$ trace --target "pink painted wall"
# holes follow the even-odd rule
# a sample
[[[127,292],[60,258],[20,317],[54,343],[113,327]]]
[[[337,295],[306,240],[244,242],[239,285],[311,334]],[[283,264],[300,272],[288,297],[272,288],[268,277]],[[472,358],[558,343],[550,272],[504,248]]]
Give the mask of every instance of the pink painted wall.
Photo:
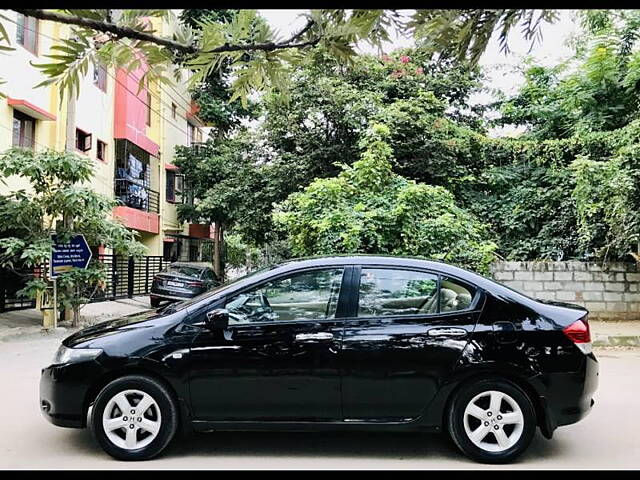
[[[125,206],[118,206],[113,209],[114,216],[120,219],[120,220],[126,227],[141,231],[157,234],[159,233],[159,216],[158,214],[146,212]]]
[[[148,68],[143,63],[141,67],[129,74],[121,68],[116,74],[114,128],[114,137],[118,139],[127,139],[156,157],[159,151],[159,145],[146,136],[147,123],[147,89],[142,89],[138,94],[138,80]]]
[[[215,238],[215,226],[207,224],[189,224],[189,236],[199,238]]]

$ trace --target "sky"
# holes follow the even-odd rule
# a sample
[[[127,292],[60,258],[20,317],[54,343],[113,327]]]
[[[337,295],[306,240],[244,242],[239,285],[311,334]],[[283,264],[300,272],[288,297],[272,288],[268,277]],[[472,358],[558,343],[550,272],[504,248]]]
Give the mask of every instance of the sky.
[[[508,94],[516,92],[519,85],[523,84],[523,76],[515,69],[527,55],[531,44],[520,36],[519,27],[509,34],[509,47],[511,52],[505,55],[500,49],[496,33],[492,38],[487,49],[480,61],[487,77],[486,84],[489,88],[501,90]],[[534,44],[530,54],[537,62],[547,66],[554,65],[570,56],[572,52],[571,48],[566,45],[566,41],[579,29],[574,10],[561,10],[558,21],[553,24],[542,24],[542,41]],[[306,21],[299,16],[306,10],[286,9],[267,9],[258,11],[281,36],[286,37],[302,27]],[[394,32],[394,40],[385,50],[390,51],[396,48],[411,46],[413,42],[411,38],[405,38]],[[493,97],[489,92],[482,92],[470,96],[470,103],[489,103]],[[505,127],[500,129],[495,129],[490,132],[491,136],[506,135],[516,135],[523,130]],[[374,53],[377,51],[366,44],[360,44],[359,48],[361,52]],[[410,10],[399,10],[403,13],[410,13]]]

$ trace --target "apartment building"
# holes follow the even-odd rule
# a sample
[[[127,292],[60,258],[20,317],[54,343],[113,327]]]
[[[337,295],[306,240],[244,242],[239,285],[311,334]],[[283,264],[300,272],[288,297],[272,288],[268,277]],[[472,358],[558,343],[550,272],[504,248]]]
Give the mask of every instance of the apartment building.
[[[119,201],[112,214],[126,226],[138,232],[140,241],[147,247],[149,256],[162,256],[167,260],[210,261],[213,228],[208,225],[185,224],[178,221],[177,205],[187,199],[182,176],[173,163],[175,146],[201,142],[208,129],[197,116],[198,108],[191,99],[184,82],[171,86],[154,84],[138,92],[139,77],[144,73],[144,65],[132,72],[110,69],[94,64],[82,81],[79,98],[61,99],[56,86],[34,87],[44,79],[38,70],[30,62],[44,62],[51,46],[61,38],[69,38],[69,26],[31,18],[6,10],[2,12],[10,19],[4,22],[15,50],[0,58],[0,78],[6,81],[1,90],[8,96],[0,101],[0,151],[16,146],[38,149],[50,148],[62,150],[70,144],[76,153],[88,156],[93,162],[95,175],[91,181],[91,188]],[[0,192],[28,187],[20,178],[8,178]],[[154,26],[160,34],[168,34],[169,25],[154,19]],[[110,253],[104,246],[95,245],[95,253]]]

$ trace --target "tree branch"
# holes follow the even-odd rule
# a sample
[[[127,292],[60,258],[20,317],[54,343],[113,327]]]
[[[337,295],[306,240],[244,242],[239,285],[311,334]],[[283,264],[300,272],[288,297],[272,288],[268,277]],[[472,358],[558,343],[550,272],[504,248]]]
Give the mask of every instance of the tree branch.
[[[119,38],[129,38],[146,41],[185,53],[198,53],[199,51],[195,46],[189,45],[185,45],[175,41],[157,36],[131,28],[119,26],[113,23],[81,17],[63,14],[51,11],[39,9],[12,9],[15,11],[24,15],[44,20],[48,20],[60,23],[80,26],[107,33],[111,33]]]
[[[289,44],[293,42],[298,40],[300,38],[308,31],[312,28],[316,21],[312,20],[308,20],[307,24],[298,32],[294,34],[291,38],[284,42],[282,43],[285,44]]]
[[[114,34],[117,38],[130,38],[153,43],[177,51],[188,54],[209,53],[219,53],[239,51],[271,51],[290,48],[303,48],[309,46],[314,46],[319,43],[320,37],[305,42],[297,43],[292,43],[299,38],[313,26],[313,21],[308,22],[304,29],[286,41],[281,43],[272,42],[253,44],[226,44],[207,51],[202,51],[194,45],[187,45],[165,38],[131,28],[121,26],[105,21],[63,14],[47,10],[37,9],[12,9],[24,15],[40,19],[90,28],[97,31]]]

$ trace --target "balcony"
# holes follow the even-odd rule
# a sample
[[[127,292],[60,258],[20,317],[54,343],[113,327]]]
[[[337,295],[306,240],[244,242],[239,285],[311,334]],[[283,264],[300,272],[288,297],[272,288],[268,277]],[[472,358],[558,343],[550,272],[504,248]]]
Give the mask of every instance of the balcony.
[[[121,204],[114,208],[114,216],[119,219],[125,226],[139,231],[156,234],[159,234],[159,193],[131,180],[125,179],[115,179],[115,196],[117,201]]]
[[[151,213],[159,213],[159,193],[141,184],[131,180],[125,179],[115,179],[115,198],[124,206]]]

